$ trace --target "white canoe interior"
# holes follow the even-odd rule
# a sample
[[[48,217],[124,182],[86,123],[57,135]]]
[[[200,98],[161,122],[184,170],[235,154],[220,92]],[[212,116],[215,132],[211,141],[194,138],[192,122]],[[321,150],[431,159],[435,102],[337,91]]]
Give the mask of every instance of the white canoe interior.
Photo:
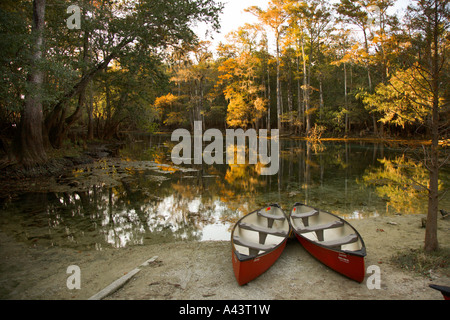
[[[290,217],[291,224],[295,232],[308,239],[331,249],[349,251],[357,251],[362,249],[363,244],[356,232],[350,225],[337,217],[327,212],[304,205],[296,205],[292,210]]]
[[[281,209],[275,206],[270,206],[248,214],[237,223],[232,236],[235,249],[240,255],[245,256],[254,257],[258,255],[263,254],[274,249],[284,241],[289,234],[290,228],[289,222]]]

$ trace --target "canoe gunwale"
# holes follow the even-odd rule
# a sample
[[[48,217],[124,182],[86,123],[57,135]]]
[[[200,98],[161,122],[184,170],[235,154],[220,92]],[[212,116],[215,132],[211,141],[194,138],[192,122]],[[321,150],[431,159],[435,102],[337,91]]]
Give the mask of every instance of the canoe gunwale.
[[[256,255],[248,255],[238,252],[235,248],[233,243],[233,252],[239,261],[242,262],[258,259],[256,258],[265,258],[263,257],[269,255],[272,253],[277,250],[282,246],[286,244],[287,240],[287,238],[286,238],[279,244],[273,247],[273,249],[272,249]]]
[[[296,232],[293,221],[290,219],[295,236],[305,249],[307,251],[318,260],[335,271],[347,277],[360,283],[365,279],[365,263],[366,249],[364,241],[358,231],[348,222],[344,219],[332,213],[299,203],[296,203],[291,211],[291,213],[296,206],[305,206],[312,209],[320,211],[320,214],[328,215],[340,221],[344,222],[345,227],[350,228],[350,232],[344,238],[350,235],[355,235],[359,241],[360,247],[355,250],[348,250],[342,249],[342,244],[338,246],[330,246],[308,238],[302,234]],[[333,241],[329,239],[329,243]]]
[[[289,218],[284,212],[278,204],[272,204],[253,211],[242,217],[236,222],[232,230],[231,235],[232,235],[231,240],[232,250],[235,255],[240,262],[242,262],[256,259],[257,258],[262,258],[267,255],[269,255],[273,252],[279,249],[280,247],[285,245],[291,232],[292,228],[289,222]],[[279,243],[270,250],[254,255],[248,255],[240,253],[236,248],[233,239],[233,237],[235,230],[239,225],[242,220],[252,214],[256,214],[267,207],[276,207],[280,209],[289,226],[289,229],[286,236],[278,236],[283,239]],[[254,231],[257,232],[259,231]]]
[[[231,233],[232,260],[234,272],[239,285],[245,284],[259,276],[271,267],[283,252],[289,238],[294,235],[305,249],[316,258],[329,267],[355,281],[362,282],[365,277],[365,263],[366,249],[364,241],[358,231],[346,220],[332,213],[297,202],[291,210],[290,215],[286,214],[278,204],[272,204],[251,212],[240,218],[235,224]],[[270,234],[280,238],[279,242],[273,239],[269,242],[274,247],[266,250],[255,251],[258,247],[253,248],[244,244],[243,248],[247,247],[249,251],[238,250],[234,239],[236,235],[238,241],[241,234],[235,234],[236,228],[241,226],[242,220],[253,214],[268,220],[267,227],[261,226],[260,221],[255,222],[252,216],[248,222],[244,222],[243,230],[249,230],[259,233],[259,243],[266,246],[265,237]],[[346,227],[339,235],[345,236],[323,240],[323,231],[337,227]],[[266,231],[273,228],[274,220],[283,220],[283,230],[287,227],[288,231],[286,236],[282,235],[279,230]],[[265,216],[262,210],[275,206],[280,210],[285,219],[281,219],[269,212]],[[302,232],[295,229],[294,219],[302,219],[304,225],[313,231]],[[302,212],[295,217],[291,214],[296,206],[304,206],[310,208],[312,212]],[[331,217],[320,218],[310,226],[308,217],[322,214]],[[315,232],[319,241],[306,237],[303,233]],[[358,241],[358,246],[352,246],[355,250],[341,249],[346,245]],[[331,224],[329,228],[324,228],[325,223],[321,227],[320,222]],[[330,218],[337,220],[339,225],[329,222]],[[256,243],[252,234],[250,244]],[[321,237],[317,233],[322,233]]]
[[[315,241],[308,238],[304,236],[294,228],[290,220],[292,229],[296,235],[310,242],[315,245],[319,246],[330,251],[346,253],[347,254],[361,257],[365,257],[367,253],[365,244],[362,237],[356,229],[348,222],[344,219],[334,214],[324,210],[320,209],[298,202],[294,204],[293,208],[297,206],[305,206],[317,211],[325,213],[334,217],[341,221],[346,225],[352,229],[357,236],[361,244],[361,249],[357,250],[347,250],[339,249],[321,244],[319,241]]]
[[[261,275],[271,267],[278,259],[283,252],[292,229],[288,217],[278,204],[270,204],[270,205],[249,213],[243,217],[235,224],[231,233],[232,260],[234,273],[237,281],[239,285],[243,285],[253,280]],[[238,252],[234,241],[236,228],[239,226],[243,219],[252,214],[262,216],[257,213],[269,207],[275,207],[280,210],[284,218],[284,223],[286,223],[288,231],[285,236],[273,235],[280,238],[279,242],[274,241],[273,243],[274,247],[270,250],[256,253],[249,247],[249,255]],[[268,233],[264,233],[264,230],[252,230],[250,231],[259,232],[259,241],[265,243]],[[274,220],[269,217],[265,217],[269,221],[267,222],[268,228],[272,228]],[[282,228],[286,228],[284,224]],[[244,230],[249,230],[244,228]]]

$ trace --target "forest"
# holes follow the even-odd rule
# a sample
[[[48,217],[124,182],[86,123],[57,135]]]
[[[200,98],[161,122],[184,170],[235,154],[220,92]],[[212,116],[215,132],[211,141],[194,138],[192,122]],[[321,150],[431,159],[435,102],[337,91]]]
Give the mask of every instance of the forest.
[[[448,138],[450,81],[449,62],[446,58],[449,47],[449,14],[448,1],[413,1],[401,17],[391,13],[395,0],[334,1],[314,0],[303,1],[285,0],[271,0],[266,9],[255,6],[245,9],[259,19],[258,23],[239,26],[215,48],[206,40],[201,40],[192,30],[197,23],[206,23],[211,30],[219,31],[223,4],[212,0],[129,1],[113,0],[82,0],[77,3],[78,12],[69,10],[72,1],[56,0],[17,1],[7,0],[0,5],[2,82],[0,96],[1,147],[4,153],[15,155],[24,164],[39,164],[46,159],[45,148],[61,149],[70,136],[81,136],[86,140],[120,138],[121,133],[134,130],[150,132],[187,128],[192,130],[194,121],[202,121],[205,128],[279,128],[285,135],[345,137],[391,137],[443,139]]]
[[[266,10],[251,6],[247,10],[259,19],[258,24],[245,24],[226,36],[227,41],[218,45],[214,52],[205,40],[184,51],[172,52],[170,56],[170,92],[157,98],[154,104],[160,125],[164,127],[191,127],[194,120],[202,120],[206,127],[278,128],[288,135],[313,136],[378,136],[427,137],[430,131],[433,94],[439,102],[440,128],[448,125],[449,65],[444,56],[448,43],[448,2],[435,2],[435,8],[430,1],[422,1],[409,8],[402,19],[389,13],[396,1],[343,1],[332,4],[322,0],[301,1],[273,0]],[[440,67],[435,75],[439,80],[439,89],[432,87],[433,58]],[[436,25],[437,29],[433,27],[434,11],[438,14]],[[441,138],[449,132],[441,131]],[[437,50],[433,56],[434,45]]]

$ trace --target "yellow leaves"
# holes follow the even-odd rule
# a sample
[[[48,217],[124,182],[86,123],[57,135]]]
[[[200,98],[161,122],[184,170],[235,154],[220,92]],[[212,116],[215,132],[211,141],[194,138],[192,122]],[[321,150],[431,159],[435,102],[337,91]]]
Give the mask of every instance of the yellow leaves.
[[[177,97],[170,93],[168,94],[160,97],[155,100],[155,105],[164,104],[169,104],[174,102],[175,100],[176,102]]]
[[[176,96],[170,93],[169,94],[159,97],[155,99],[154,107],[155,111],[159,114],[160,119],[164,125],[173,126],[178,126],[183,124],[186,120],[186,108],[183,102],[185,100],[185,96]]]
[[[432,91],[430,86],[431,80],[426,78],[426,73],[420,71],[419,66],[414,66],[406,70],[399,70],[392,76],[388,84],[381,84],[377,86],[374,94],[366,94],[363,99],[364,103],[383,114],[382,122],[387,123],[391,123],[403,127],[407,124],[424,123],[431,111],[432,105]]]
[[[225,176],[225,181],[230,185],[236,188],[250,192],[255,190],[259,186],[264,183],[258,179],[258,174],[257,169],[254,165],[240,164],[234,164],[229,166],[227,172]]]
[[[225,75],[220,75],[219,78],[223,80],[230,80],[234,77],[230,74],[223,74]]]
[[[312,107],[314,108],[310,108],[310,109],[305,111],[305,115],[312,115],[319,109],[316,107]]]
[[[230,97],[230,102],[228,106],[227,113],[227,124],[232,127],[247,127],[248,121],[246,115],[248,111],[248,106],[245,102],[243,98],[240,94],[235,94]]]
[[[255,80],[259,78],[258,72],[261,72],[262,60],[251,48],[255,41],[255,39],[249,35],[249,31],[253,26],[247,25],[245,29],[241,28],[236,32],[230,35],[236,42],[232,47],[243,49],[235,51],[236,55],[225,59],[218,67],[220,83],[225,85],[223,92],[225,97],[228,101],[226,122],[231,127],[237,127],[246,128],[265,114],[267,101],[262,96],[262,92],[266,89]]]
[[[352,53],[347,52],[342,58],[336,61],[334,61],[330,64],[335,65],[340,65],[344,63],[349,63],[353,61],[353,57]]]
[[[163,123],[170,126],[173,125],[177,125],[183,122],[183,113],[181,112],[171,112],[167,114],[167,118],[165,119]]]
[[[377,194],[382,197],[389,197],[389,205],[399,212],[406,213],[422,213],[426,211],[425,205],[427,201],[423,201],[427,196],[428,181],[429,179],[427,170],[423,167],[422,163],[417,163],[407,158],[403,155],[393,159],[387,159],[385,158],[377,160],[384,166],[372,170],[366,173],[363,177],[363,181],[368,184],[375,186]],[[444,186],[439,182],[439,190]]]
[[[381,42],[382,41],[382,37],[379,36],[381,35],[374,35],[372,41],[372,42],[377,43]]]
[[[224,91],[225,97],[229,100],[229,104],[227,110],[227,124],[231,127],[237,127],[246,128],[254,121],[264,116],[266,112],[267,100],[263,98],[257,96],[257,90],[252,95],[250,91],[243,94],[234,90],[235,89],[229,87]]]
[[[232,73],[237,67],[237,63],[236,59],[232,58],[230,58],[222,62],[222,64],[218,66],[218,70],[221,72],[226,73]]]
[[[266,105],[267,103],[266,99],[265,99],[258,97],[254,102],[254,108],[258,114],[262,115],[261,116],[265,113],[266,109]]]

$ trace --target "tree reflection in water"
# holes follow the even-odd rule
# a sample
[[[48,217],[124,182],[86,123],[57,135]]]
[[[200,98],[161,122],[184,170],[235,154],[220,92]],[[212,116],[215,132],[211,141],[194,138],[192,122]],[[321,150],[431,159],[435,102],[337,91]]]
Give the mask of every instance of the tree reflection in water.
[[[402,150],[385,147],[381,144],[325,142],[321,144],[313,144],[298,140],[281,140],[279,171],[275,176],[260,176],[261,165],[194,165],[188,168],[173,167],[170,158],[170,137],[158,136],[147,136],[137,142],[126,144],[121,151],[121,157],[125,168],[113,168],[106,164],[100,169],[112,176],[121,173],[119,183],[109,187],[96,182],[83,190],[75,192],[56,192],[25,194],[15,201],[3,205],[3,211],[0,217],[2,230],[28,243],[46,246],[66,246],[85,250],[189,240],[229,240],[229,233],[233,223],[245,214],[270,203],[279,203],[288,213],[295,202],[301,202],[330,211],[347,218],[363,218],[392,213],[425,213],[426,199],[423,195],[421,184],[426,185],[426,173],[420,165],[405,160]],[[442,188],[448,187],[450,174],[443,171]],[[449,200],[443,199],[442,208],[450,208]],[[136,161],[146,162],[147,166],[136,166]],[[78,181],[82,179],[81,171],[75,171]]]
[[[374,185],[377,193],[380,197],[387,197],[387,206],[393,207],[396,211],[404,214],[413,213],[411,214],[424,213],[427,211],[427,200],[428,192],[429,174],[422,164],[406,158],[404,154],[391,159],[384,158],[377,160],[384,166],[367,170],[363,177],[364,182],[370,185]],[[443,182],[439,181],[439,190],[443,190]]]

